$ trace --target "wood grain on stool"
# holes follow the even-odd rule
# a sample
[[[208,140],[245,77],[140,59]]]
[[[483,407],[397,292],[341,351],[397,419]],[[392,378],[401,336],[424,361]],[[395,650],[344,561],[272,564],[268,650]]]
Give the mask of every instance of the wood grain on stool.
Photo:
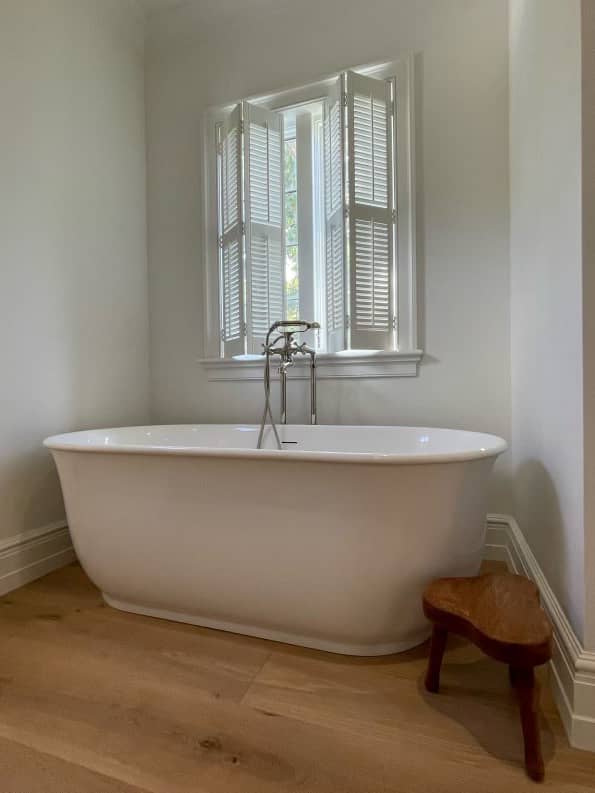
[[[541,750],[534,667],[546,663],[551,657],[552,632],[550,623],[539,602],[539,592],[534,583],[521,576],[506,574],[488,574],[470,578],[446,578],[437,580],[428,586],[423,597],[424,612],[434,625],[425,684],[428,691],[436,693],[439,689],[441,664],[449,632],[465,637],[490,657],[509,665],[511,683],[518,693],[521,719],[525,748],[525,765],[530,778],[540,782],[544,776],[544,767]]]

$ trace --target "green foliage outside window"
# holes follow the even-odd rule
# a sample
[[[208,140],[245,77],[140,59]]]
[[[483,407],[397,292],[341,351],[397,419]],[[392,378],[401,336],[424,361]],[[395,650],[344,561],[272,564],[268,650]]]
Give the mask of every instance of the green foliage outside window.
[[[297,192],[297,170],[296,139],[285,140],[285,260],[285,280],[287,319],[294,320],[299,318],[299,292],[298,243]]]

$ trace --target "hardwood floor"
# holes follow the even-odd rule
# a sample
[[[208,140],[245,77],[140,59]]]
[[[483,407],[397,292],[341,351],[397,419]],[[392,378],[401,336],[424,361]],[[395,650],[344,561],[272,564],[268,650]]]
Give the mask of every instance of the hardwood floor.
[[[519,718],[505,667],[487,659],[463,641],[452,641],[444,658],[441,695],[426,694],[422,684],[428,645],[400,655],[373,659],[348,658],[119,612],[106,607],[78,565],[71,565],[0,599],[0,793],[285,793],[523,793],[536,787],[524,774]],[[542,724],[546,774],[545,788],[560,793],[595,792],[595,755],[570,749],[547,687],[547,671],[542,669]]]

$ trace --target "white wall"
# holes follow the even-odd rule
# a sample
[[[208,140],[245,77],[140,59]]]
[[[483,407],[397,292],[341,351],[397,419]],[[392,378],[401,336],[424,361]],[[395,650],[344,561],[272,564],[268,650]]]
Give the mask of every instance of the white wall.
[[[48,434],[80,427],[144,421],[148,416],[148,343],[146,254],[143,38],[142,21],[133,4],[119,0],[3,0],[0,6],[0,438],[0,538],[45,525],[64,516],[61,495],[53,464],[40,443]]]
[[[595,453],[595,224],[593,220],[595,216],[595,4],[590,0],[582,0],[581,26],[582,86],[582,189],[583,323],[583,401],[584,423],[585,553],[585,620],[584,643],[587,649],[595,651],[595,548]]]
[[[489,431],[510,438],[509,254],[508,247],[508,48],[507,5],[501,0],[376,0],[365,3],[341,0],[220,0],[156,15],[150,22],[147,55],[148,202],[153,410],[156,421],[256,420],[261,411],[262,385],[209,383],[199,364],[203,340],[202,282],[201,115],[207,106],[306,82],[345,67],[418,52],[417,100],[418,250],[421,343],[427,354],[418,379],[325,381],[319,387],[319,413],[321,422],[443,425]],[[502,512],[510,508],[506,460],[499,462],[491,508]],[[305,419],[305,395],[291,391],[290,408],[293,419]]]
[[[584,622],[583,421],[582,334],[581,171],[581,81],[580,0],[510,0],[510,108],[512,429],[513,441],[514,512],[542,568],[578,634],[582,637]]]

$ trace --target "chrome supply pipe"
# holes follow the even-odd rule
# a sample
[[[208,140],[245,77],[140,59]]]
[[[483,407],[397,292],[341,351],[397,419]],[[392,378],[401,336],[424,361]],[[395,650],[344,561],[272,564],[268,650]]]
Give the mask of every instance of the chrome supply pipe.
[[[316,390],[317,386],[316,373],[316,351],[308,346],[305,343],[299,346],[299,352],[310,357],[310,364],[309,368],[310,374],[310,424],[313,425],[317,424],[317,395]]]
[[[281,424],[287,424],[287,369],[294,364],[292,359],[282,361],[279,367],[279,371],[281,392],[280,413],[281,411]]]
[[[287,372],[286,368],[283,364],[279,367],[280,387],[281,394],[280,403],[280,423],[283,425],[287,424]]]
[[[310,353],[310,404],[311,402],[310,411],[310,421],[311,425],[317,425],[317,406],[316,383],[316,353],[312,350]]]

